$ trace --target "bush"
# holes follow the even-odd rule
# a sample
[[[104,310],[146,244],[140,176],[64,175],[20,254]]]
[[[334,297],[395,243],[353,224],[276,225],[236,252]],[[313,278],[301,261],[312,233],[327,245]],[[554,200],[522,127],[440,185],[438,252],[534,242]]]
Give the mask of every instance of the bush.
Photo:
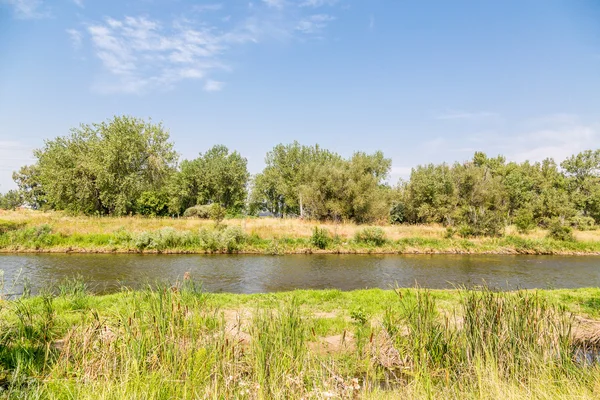
[[[204,250],[214,252],[224,251],[231,253],[240,250],[242,246],[246,241],[248,237],[247,236],[240,227],[227,227],[222,230],[210,230],[203,228],[199,232],[200,245]]]
[[[0,234],[4,234],[13,231],[17,230],[23,226],[23,224],[5,220],[0,220]]]
[[[399,224],[403,223],[407,221],[406,212],[406,208],[404,204],[402,203],[398,203],[394,205],[393,205],[390,211],[390,223],[395,224]]]
[[[580,231],[587,231],[596,229],[595,221],[593,217],[587,216],[576,216],[569,220],[571,226],[576,229]]]
[[[217,225],[225,218],[226,213],[226,209],[219,204],[215,203],[210,206],[210,212],[209,210],[210,217],[213,221],[214,220]]]
[[[467,207],[462,210],[461,223],[458,230],[459,235],[464,238],[481,236],[496,237],[502,236],[505,223],[502,212],[499,210],[494,210],[472,207]]]
[[[384,231],[378,227],[367,227],[355,233],[354,239],[357,243],[361,243],[366,244],[372,246],[380,246],[384,245],[387,241]]]
[[[570,226],[566,225],[559,219],[553,219],[549,224],[547,237],[555,240],[564,241],[575,241],[575,237],[573,235],[573,230]]]
[[[536,225],[535,222],[533,212],[531,209],[524,208],[516,211],[514,216],[513,221],[519,233],[525,234],[529,232],[534,229]]]
[[[317,227],[315,225],[310,241],[312,245],[320,249],[326,249],[329,245],[331,241],[330,234],[326,229]]]
[[[150,191],[146,191],[141,194],[137,201],[137,210],[139,214],[149,216],[163,216],[168,215],[168,197],[165,193],[161,192]]]
[[[203,219],[207,219],[211,218],[211,205],[196,205],[185,210],[183,214],[183,217],[194,217]]]

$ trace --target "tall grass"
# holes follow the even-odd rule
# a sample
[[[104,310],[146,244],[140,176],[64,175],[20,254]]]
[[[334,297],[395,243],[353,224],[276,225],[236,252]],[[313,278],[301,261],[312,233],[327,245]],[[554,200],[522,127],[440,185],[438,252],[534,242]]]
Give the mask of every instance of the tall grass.
[[[293,293],[285,297],[265,296],[254,307],[233,311],[219,309],[215,301],[191,280],[186,278],[173,286],[160,286],[103,297],[89,296],[85,286],[75,280],[61,283],[57,289],[35,297],[4,302],[0,311],[0,397],[12,398],[91,399],[143,398],[147,399],[194,398],[291,399],[312,398],[597,398],[600,394],[600,366],[580,363],[571,332],[573,320],[569,313],[534,292],[503,293],[485,289],[459,291],[459,300],[451,307],[440,307],[436,296],[425,290],[401,290],[393,302],[387,295],[387,311],[379,316],[356,294],[351,305],[343,302],[346,295],[331,293],[331,299],[352,308],[349,321],[337,320],[342,338],[333,344],[347,343],[333,349],[323,347],[323,319],[313,315],[305,293]],[[76,298],[84,299],[88,307],[75,309],[69,305]],[[248,297],[236,297],[243,302]]]

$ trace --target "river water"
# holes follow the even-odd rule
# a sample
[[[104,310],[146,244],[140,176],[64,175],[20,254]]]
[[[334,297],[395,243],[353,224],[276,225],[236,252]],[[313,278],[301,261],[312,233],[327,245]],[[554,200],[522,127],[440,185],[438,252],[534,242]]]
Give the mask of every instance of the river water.
[[[600,256],[518,256],[496,255],[297,255],[275,256],[249,255],[129,255],[107,254],[0,254],[0,270],[4,272],[4,294],[22,292],[24,280],[28,280],[34,292],[45,286],[50,286],[66,278],[81,276],[93,292],[100,293],[114,292],[124,286],[134,288],[155,283],[173,283],[189,272],[194,280],[201,281],[205,290],[212,292],[252,293],[284,291],[296,289],[322,289],[331,288],[346,290],[369,288],[420,287],[437,289],[486,284],[491,287],[505,289],[530,288],[572,288],[600,286]]]

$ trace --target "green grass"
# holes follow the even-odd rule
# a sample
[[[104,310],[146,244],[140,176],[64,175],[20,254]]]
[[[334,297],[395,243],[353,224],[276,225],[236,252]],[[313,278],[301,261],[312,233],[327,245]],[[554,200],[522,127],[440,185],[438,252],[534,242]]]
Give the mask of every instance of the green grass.
[[[576,346],[572,338],[573,314],[594,318],[600,317],[600,289],[499,292],[488,290],[366,290],[347,292],[333,290],[247,295],[204,293],[196,283],[186,279],[173,286],[96,296],[88,294],[86,285],[74,278],[34,297],[0,301],[0,398],[97,399],[243,398],[278,399],[323,398],[515,398],[554,398],[591,399],[600,397],[600,365],[581,364],[575,357]]]

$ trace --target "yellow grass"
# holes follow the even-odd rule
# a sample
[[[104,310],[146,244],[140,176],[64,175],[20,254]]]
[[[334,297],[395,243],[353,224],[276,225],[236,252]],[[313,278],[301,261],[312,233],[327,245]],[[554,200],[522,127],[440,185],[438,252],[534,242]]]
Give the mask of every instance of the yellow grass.
[[[104,217],[70,216],[62,212],[45,212],[29,210],[7,211],[0,210],[0,218],[6,220],[25,223],[31,226],[50,224],[55,232],[67,235],[82,234],[110,233],[120,230],[136,233],[156,230],[167,227],[180,231],[196,230],[200,228],[213,226],[214,222],[207,220],[178,218],[148,218],[136,216],[128,217]],[[336,223],[294,219],[264,218],[227,219],[224,224],[242,227],[244,231],[250,234],[255,234],[265,239],[288,237],[310,237],[315,226],[319,226],[343,238],[352,238],[356,232],[365,227],[350,222]],[[446,231],[442,225],[380,225],[388,238],[394,240],[405,238],[443,238]],[[508,226],[505,233],[529,239],[543,239],[548,231],[538,228],[527,234],[518,234],[514,226]],[[584,241],[600,241],[600,230],[593,231],[574,231],[577,240]],[[478,242],[477,238],[471,241]]]

